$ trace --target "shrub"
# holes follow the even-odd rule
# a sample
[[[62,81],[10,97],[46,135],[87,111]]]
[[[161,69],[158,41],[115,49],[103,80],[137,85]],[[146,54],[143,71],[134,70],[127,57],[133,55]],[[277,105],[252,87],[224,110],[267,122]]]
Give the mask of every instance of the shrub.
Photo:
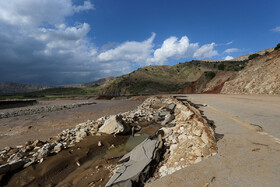
[[[249,56],[248,59],[249,60],[251,60],[261,55],[258,54],[253,54]]]
[[[219,64],[218,66],[218,70],[224,70],[225,69],[225,65],[223,64]]]
[[[273,49],[276,50],[280,49],[280,43],[278,43],[276,47]]]
[[[208,77],[212,79],[213,78],[216,76],[216,73],[212,71],[207,71],[209,72],[204,72],[206,77]]]

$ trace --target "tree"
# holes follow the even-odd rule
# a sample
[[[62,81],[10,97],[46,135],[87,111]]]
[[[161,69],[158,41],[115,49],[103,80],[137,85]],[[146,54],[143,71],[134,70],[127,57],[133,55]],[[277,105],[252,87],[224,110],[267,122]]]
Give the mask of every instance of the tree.
[[[280,49],[280,43],[278,43],[276,47],[273,49],[276,50]]]

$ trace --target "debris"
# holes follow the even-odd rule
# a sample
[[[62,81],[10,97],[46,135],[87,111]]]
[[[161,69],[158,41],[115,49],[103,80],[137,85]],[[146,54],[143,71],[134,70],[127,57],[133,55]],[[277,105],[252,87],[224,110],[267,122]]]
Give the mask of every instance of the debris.
[[[149,170],[151,166],[149,166],[152,161],[156,159],[159,152],[162,147],[162,142],[161,138],[153,140],[149,138],[146,138],[142,143],[137,146],[129,153],[123,156],[119,161],[119,163],[125,162],[123,166],[121,166],[111,178],[106,185],[107,187],[112,186],[132,186],[136,184],[143,184],[145,179],[149,172]]]
[[[101,147],[103,145],[101,141],[98,141],[98,146]]]

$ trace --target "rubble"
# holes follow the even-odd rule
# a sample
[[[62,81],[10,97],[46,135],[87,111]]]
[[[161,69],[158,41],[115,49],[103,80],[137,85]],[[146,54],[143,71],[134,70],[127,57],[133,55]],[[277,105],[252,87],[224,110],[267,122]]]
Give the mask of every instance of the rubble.
[[[76,143],[81,141],[88,136],[102,136],[103,133],[110,134],[133,134],[141,129],[141,122],[157,123],[162,125],[161,130],[164,132],[162,138],[162,145],[166,151],[164,155],[163,160],[158,164],[157,175],[161,177],[172,173],[180,169],[199,162],[205,158],[215,155],[217,151],[216,146],[216,142],[213,129],[208,125],[207,121],[203,118],[198,110],[187,103],[185,98],[177,100],[175,97],[150,97],[134,110],[111,116],[105,116],[95,120],[89,120],[83,123],[78,124],[75,128],[64,130],[55,137],[45,142],[38,140],[25,142],[25,144],[16,148],[7,147],[0,151],[0,160],[5,164],[0,166],[0,174],[11,171],[11,169],[25,167],[43,162],[49,155],[57,154],[67,148],[75,146]],[[133,151],[120,160],[123,161],[125,157],[131,159],[116,172],[123,177],[111,181],[118,183],[130,177],[137,181],[137,178],[145,169],[154,158],[154,149],[159,148],[159,140],[147,139]],[[120,174],[121,170],[132,171],[128,174]],[[103,146],[101,140],[97,146]],[[139,150],[146,150],[145,154]],[[108,183],[109,186],[114,183]],[[112,145],[112,149],[116,146]],[[13,164],[18,162],[18,165]],[[77,163],[78,167],[81,164]],[[130,167],[131,163],[133,167]]]
[[[119,160],[119,163],[126,162],[122,166],[117,169],[115,173],[111,178],[106,185],[106,187],[121,186],[133,186],[137,185],[142,184],[146,181],[145,180],[149,173],[151,161],[156,160],[158,157],[159,159],[160,149],[162,149],[162,139],[160,134],[159,138],[153,140],[149,138],[145,139],[142,143],[137,146],[130,152],[124,156]]]

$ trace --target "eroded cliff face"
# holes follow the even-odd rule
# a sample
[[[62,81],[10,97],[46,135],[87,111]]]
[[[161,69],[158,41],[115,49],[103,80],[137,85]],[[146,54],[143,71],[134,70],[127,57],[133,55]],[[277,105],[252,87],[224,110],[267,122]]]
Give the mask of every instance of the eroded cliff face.
[[[249,61],[247,66],[236,75],[234,79],[225,83],[221,93],[226,94],[261,94],[276,95],[280,94],[280,50],[276,50],[270,53],[253,59]]]

